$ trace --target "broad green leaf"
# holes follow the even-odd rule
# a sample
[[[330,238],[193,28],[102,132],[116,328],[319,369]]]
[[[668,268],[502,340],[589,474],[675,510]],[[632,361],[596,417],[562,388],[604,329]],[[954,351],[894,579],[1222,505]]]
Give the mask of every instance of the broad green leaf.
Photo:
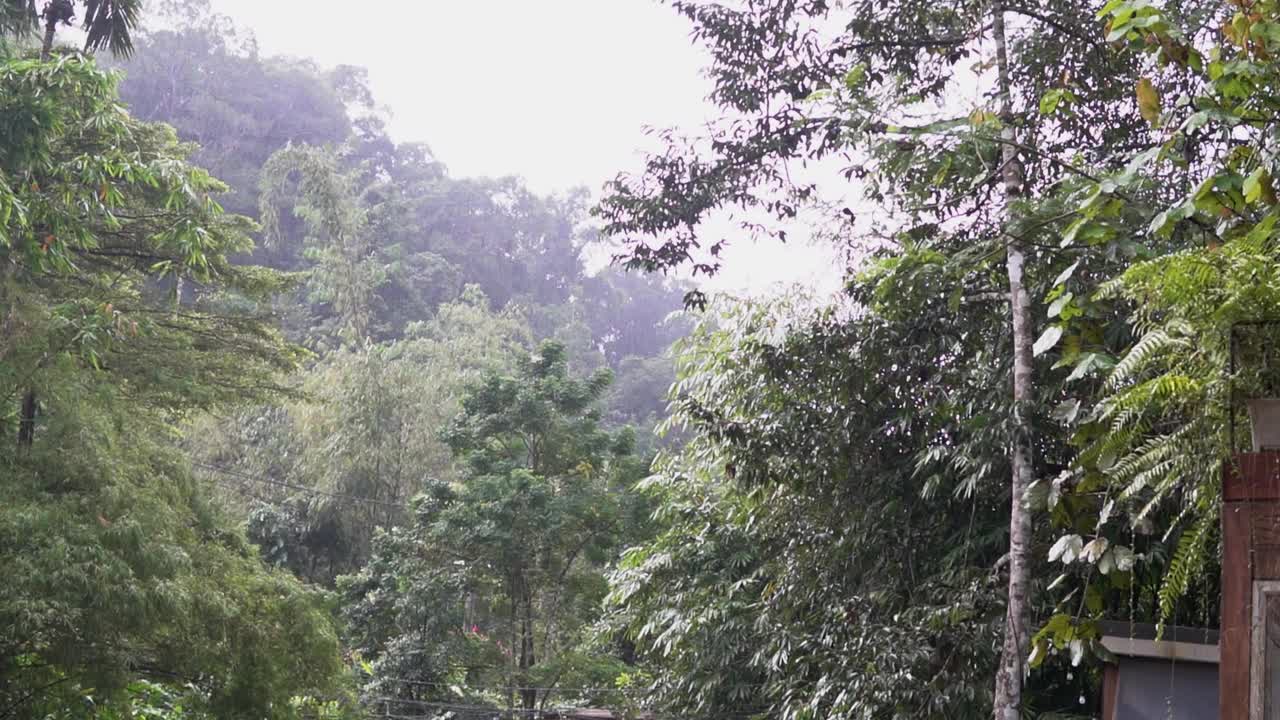
[[[846,74],[844,80],[846,87],[851,90],[855,90],[862,85],[866,77],[866,63],[858,63],[851,68]]]
[[[1058,286],[1062,285],[1072,277],[1080,265],[1080,261],[1077,260],[1061,272],[1055,279],[1052,284],[1052,286]]]
[[[1057,110],[1063,99],[1063,89],[1059,88],[1055,88],[1045,93],[1041,98],[1039,105],[1039,112],[1043,115],[1051,115]]]
[[[1033,355],[1038,356],[1043,354],[1056,346],[1063,334],[1063,328],[1057,325],[1052,325],[1047,327],[1033,345]]]
[[[1048,317],[1052,318],[1057,317],[1062,313],[1063,309],[1069,305],[1074,298],[1074,294],[1070,292],[1065,292],[1051,302],[1047,311]]]
[[[938,170],[933,177],[932,181],[934,186],[942,186],[946,180],[953,163],[953,156],[948,155],[944,160]]]
[[[1089,563],[1095,563],[1099,561],[1107,551],[1110,542],[1105,537],[1099,537],[1092,540],[1084,546],[1080,554],[1082,561]]]
[[[1246,202],[1251,204],[1255,203],[1262,197],[1264,188],[1263,184],[1268,178],[1265,168],[1259,166],[1243,180],[1243,191]]]
[[[1058,539],[1051,548],[1048,555],[1048,561],[1053,562],[1060,561],[1065,564],[1070,564],[1078,558],[1083,548],[1083,540],[1079,535],[1073,534],[1069,534]]]
[[[1273,211],[1257,223],[1253,227],[1246,236],[1248,240],[1255,245],[1260,245],[1269,240],[1277,222],[1280,217]]]
[[[1154,127],[1158,127],[1160,121],[1161,107],[1160,95],[1149,78],[1144,77],[1138,81],[1136,92],[1140,114]]]

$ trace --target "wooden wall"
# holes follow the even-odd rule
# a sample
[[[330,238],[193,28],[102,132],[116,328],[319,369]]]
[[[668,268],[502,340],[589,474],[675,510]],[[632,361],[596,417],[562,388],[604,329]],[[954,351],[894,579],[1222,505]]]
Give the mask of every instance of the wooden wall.
[[[1222,533],[1223,542],[1220,644],[1220,720],[1248,720],[1250,704],[1250,651],[1253,585],[1255,580],[1280,580],[1280,453],[1242,453],[1224,468],[1223,482]]]

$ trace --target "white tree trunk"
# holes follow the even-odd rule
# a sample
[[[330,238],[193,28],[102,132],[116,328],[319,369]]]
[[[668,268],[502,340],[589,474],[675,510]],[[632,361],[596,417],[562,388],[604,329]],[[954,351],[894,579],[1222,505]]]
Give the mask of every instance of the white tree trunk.
[[[1029,558],[1031,538],[1030,511],[1023,499],[1032,478],[1031,430],[1029,412],[1033,399],[1031,319],[1030,297],[1023,283],[1025,255],[1023,242],[1012,233],[1016,201],[1023,196],[1024,171],[1018,150],[1011,95],[1003,8],[993,8],[992,28],[997,60],[1002,150],[1002,177],[1006,203],[1005,234],[1013,351],[1013,378],[1014,434],[1011,450],[1011,508],[1008,564],[1009,580],[1004,643],[995,683],[994,720],[1017,720],[1022,702],[1023,669],[1029,642]]]

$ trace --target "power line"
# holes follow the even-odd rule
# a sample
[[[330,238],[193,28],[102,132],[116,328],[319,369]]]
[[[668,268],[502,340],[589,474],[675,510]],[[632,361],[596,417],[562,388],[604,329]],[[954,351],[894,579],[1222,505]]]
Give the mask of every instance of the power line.
[[[360,503],[370,504],[402,511],[406,509],[403,505],[374,499],[329,492],[274,479],[258,477],[239,472],[228,468],[196,461],[192,461],[193,466],[230,477],[234,477],[240,480],[274,486],[317,496]]]

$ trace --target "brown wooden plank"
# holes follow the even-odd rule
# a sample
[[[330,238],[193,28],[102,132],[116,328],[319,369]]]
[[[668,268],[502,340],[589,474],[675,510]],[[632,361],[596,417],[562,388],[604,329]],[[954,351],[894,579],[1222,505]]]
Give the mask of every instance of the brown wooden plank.
[[[1253,580],[1280,580],[1280,545],[1256,545],[1254,555],[1252,574]]]
[[[1266,500],[1280,500],[1280,453],[1274,452],[1240,453],[1235,456],[1235,460],[1225,463],[1223,475],[1223,496],[1225,501]]]
[[[1250,675],[1250,630],[1252,583],[1250,563],[1251,546],[1250,519],[1251,509],[1249,503],[1225,502],[1222,511],[1223,544],[1220,649],[1220,719],[1248,719]]]
[[[1101,720],[1116,720],[1116,702],[1117,698],[1119,669],[1117,665],[1109,663],[1104,666],[1102,701],[1102,713]]]
[[[1280,503],[1273,501],[1260,501],[1251,503],[1252,511],[1250,521],[1249,533],[1251,544],[1256,556],[1262,553],[1262,547],[1268,547],[1273,548],[1280,545]]]

